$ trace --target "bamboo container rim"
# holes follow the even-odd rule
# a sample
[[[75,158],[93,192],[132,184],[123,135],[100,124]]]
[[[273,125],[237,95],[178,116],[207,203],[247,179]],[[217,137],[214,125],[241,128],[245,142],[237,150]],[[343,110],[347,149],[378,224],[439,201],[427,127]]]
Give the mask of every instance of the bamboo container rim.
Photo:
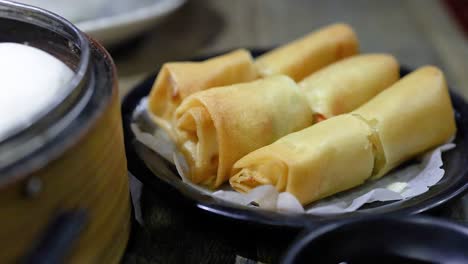
[[[19,3],[2,0],[0,0],[0,17],[19,21],[34,24],[42,28],[53,30],[58,34],[70,39],[71,42],[70,49],[75,49],[74,45],[79,49],[80,55],[79,63],[74,71],[74,75],[61,92],[47,108],[41,110],[37,115],[33,117],[33,123],[38,123],[43,122],[46,116],[55,111],[65,102],[67,101],[72,94],[80,85],[83,81],[89,64],[90,50],[88,41],[73,24],[61,17],[44,9]],[[21,126],[13,128],[6,138],[0,138],[0,143],[11,140],[19,134],[28,128],[28,126]]]
[[[77,142],[93,124],[95,120],[104,109],[106,104],[110,101],[113,95],[112,89],[100,88],[106,86],[111,87],[115,84],[116,74],[115,66],[110,56],[103,47],[83,33],[72,24],[63,18],[48,11],[39,8],[12,2],[0,0],[0,19],[9,22],[18,24],[17,32],[20,36],[12,42],[19,42],[18,39],[42,36],[40,48],[67,64],[75,73],[70,82],[63,87],[63,91],[56,101],[37,116],[31,125],[19,128],[11,135],[4,139],[0,139],[0,189],[26,177],[33,171],[41,168],[58,157],[69,147]],[[54,54],[56,50],[63,53]],[[57,48],[58,44],[63,46]],[[30,46],[39,47],[33,44]]]

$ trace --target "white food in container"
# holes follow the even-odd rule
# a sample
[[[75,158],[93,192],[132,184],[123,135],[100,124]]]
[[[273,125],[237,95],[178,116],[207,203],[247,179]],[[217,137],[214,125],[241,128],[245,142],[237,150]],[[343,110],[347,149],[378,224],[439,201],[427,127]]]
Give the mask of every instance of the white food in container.
[[[74,75],[73,71],[61,61],[48,53],[39,49],[22,44],[5,42],[0,44],[0,141],[9,136],[14,129],[29,125],[39,113],[47,108],[61,93],[61,88],[65,87]]]

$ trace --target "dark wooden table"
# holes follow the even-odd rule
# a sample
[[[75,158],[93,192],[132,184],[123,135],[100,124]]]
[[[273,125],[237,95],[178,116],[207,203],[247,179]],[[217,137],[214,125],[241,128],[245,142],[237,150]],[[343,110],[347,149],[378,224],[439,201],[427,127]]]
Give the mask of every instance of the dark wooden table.
[[[468,97],[468,49],[467,40],[457,28],[440,2],[436,0],[420,1],[384,1],[362,0],[355,1],[267,0],[240,0],[232,1],[210,0],[198,0],[189,2],[163,23],[157,26],[145,35],[120,46],[111,48],[111,52],[118,66],[122,96],[165,61],[185,59],[201,55],[205,55],[240,47],[263,48],[275,46],[301,36],[321,26],[338,21],[346,22],[352,25],[358,33],[362,52],[387,52],[395,55],[402,64],[415,68],[427,64],[435,64],[443,69],[451,86],[464,95]],[[163,194],[144,188],[142,193],[141,204],[145,226],[134,225],[132,240],[123,263],[249,263],[247,259],[269,263],[276,262],[296,233],[294,232],[263,229],[212,219],[174,201]],[[468,195],[437,214],[465,223],[468,215]]]

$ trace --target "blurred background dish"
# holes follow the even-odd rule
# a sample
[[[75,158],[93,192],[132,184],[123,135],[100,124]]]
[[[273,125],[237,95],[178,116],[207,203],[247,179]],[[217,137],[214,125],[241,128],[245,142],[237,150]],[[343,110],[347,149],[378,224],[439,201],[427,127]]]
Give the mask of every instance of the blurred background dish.
[[[89,0],[75,1],[72,5],[69,1],[53,0],[18,0],[18,2],[40,7],[49,10],[62,16],[74,23],[83,31],[107,46],[113,45],[135,36],[161,21],[167,15],[173,12],[185,2],[185,0]]]
[[[414,216],[412,217],[386,218],[363,218],[357,220],[337,222],[303,233],[288,250],[282,262],[283,264],[300,263],[412,263],[418,264],[431,263],[468,263],[468,253],[465,248],[468,241],[468,227],[435,218]]]

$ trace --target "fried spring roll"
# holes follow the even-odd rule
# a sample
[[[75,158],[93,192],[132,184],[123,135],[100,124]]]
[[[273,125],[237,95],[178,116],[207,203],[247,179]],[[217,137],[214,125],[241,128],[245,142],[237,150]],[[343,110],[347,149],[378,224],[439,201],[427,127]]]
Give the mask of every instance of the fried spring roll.
[[[453,110],[443,74],[436,67],[423,67],[400,80],[352,113],[331,118],[311,127],[286,136],[271,144],[250,153],[234,164],[230,184],[236,190],[246,192],[259,185],[272,184],[280,191],[286,191],[296,196],[303,205],[316,200],[359,185],[367,179],[380,177],[403,162],[450,139],[456,130]]]
[[[369,54],[350,57],[332,64],[305,78],[300,84],[301,90],[306,97],[317,119],[322,120],[337,115],[349,112],[354,110],[394,83],[399,80],[399,67],[398,63],[394,57],[390,55],[380,54]]]
[[[171,124],[174,112],[184,98],[196,92],[218,86],[222,86],[251,81],[258,77],[257,71],[253,64],[253,60],[249,52],[243,49],[241,49],[201,62],[173,62],[164,64],[159,73],[149,96],[149,110],[153,113],[155,121],[169,132],[171,131]]]
[[[243,156],[252,151],[273,142],[283,136],[311,125],[313,121],[312,113],[305,99],[300,93],[297,84],[287,76],[275,76],[248,83],[216,88],[196,93],[185,99],[175,112],[175,132],[178,144],[188,163],[190,171],[188,176],[193,182],[211,187],[218,187],[228,179],[233,164]]]
[[[269,145],[252,152],[235,163],[233,171],[235,175],[230,178],[230,184],[236,191],[247,192],[260,185],[274,185],[278,191],[285,191],[294,195],[303,205],[327,196],[353,187],[361,184],[370,177],[373,169],[374,159],[373,149],[369,138],[372,132],[368,125],[360,119],[348,114],[331,118],[306,129],[288,135]]]
[[[443,73],[437,67],[427,66],[421,68],[406,76],[390,88],[385,90],[370,101],[357,109],[354,113],[368,122],[375,132],[373,139],[374,143],[379,150],[379,156],[374,171],[374,178],[378,178],[405,161],[429,149],[448,141],[456,133],[456,128],[453,109]]]
[[[300,81],[305,77],[325,66],[341,59],[358,53],[358,41],[356,36],[351,27],[345,24],[335,24],[323,28],[308,35],[264,54],[256,59],[255,63],[263,77],[278,74],[284,74],[289,76],[296,81]]]

